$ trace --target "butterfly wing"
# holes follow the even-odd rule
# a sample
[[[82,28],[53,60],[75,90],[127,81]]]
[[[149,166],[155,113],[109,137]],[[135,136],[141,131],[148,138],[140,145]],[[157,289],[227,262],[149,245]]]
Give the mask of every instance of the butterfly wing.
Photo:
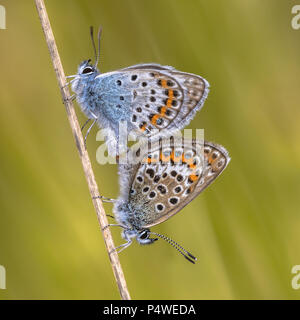
[[[153,64],[140,64],[120,70],[120,72],[127,76],[127,81],[124,82],[124,86],[127,86],[131,93],[132,98],[131,103],[131,123],[135,124],[138,132],[150,137],[159,133],[163,130],[169,133],[173,130],[179,130],[186,126],[194,116],[197,111],[201,109],[209,91],[209,84],[205,79],[200,76],[179,71],[172,67]]]
[[[163,222],[178,212],[198,195],[211,183],[218,177],[225,168],[230,160],[227,151],[222,147],[211,143],[205,142],[203,146],[193,141],[187,146],[183,146],[175,143],[168,148],[166,148],[160,144],[150,152],[146,156],[143,162],[133,167],[128,166],[121,169],[123,174],[127,172],[127,189],[123,191],[123,197],[128,197],[130,206],[135,214],[139,225],[144,228],[148,228],[155,225]]]

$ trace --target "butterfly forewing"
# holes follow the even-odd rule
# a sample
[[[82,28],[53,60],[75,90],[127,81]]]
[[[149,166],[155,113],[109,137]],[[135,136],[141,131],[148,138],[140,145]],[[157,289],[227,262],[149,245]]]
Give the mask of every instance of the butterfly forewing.
[[[155,148],[148,152],[141,163],[133,168],[128,175],[130,182],[130,186],[127,191],[130,205],[133,211],[137,215],[142,227],[147,228],[160,223],[166,220],[178,212],[207,187],[224,169],[229,162],[229,158],[228,154],[224,148],[210,143],[198,144],[193,140],[190,145],[186,146],[181,145],[175,143],[168,148],[166,148],[160,144]],[[125,174],[129,170],[122,170]]]

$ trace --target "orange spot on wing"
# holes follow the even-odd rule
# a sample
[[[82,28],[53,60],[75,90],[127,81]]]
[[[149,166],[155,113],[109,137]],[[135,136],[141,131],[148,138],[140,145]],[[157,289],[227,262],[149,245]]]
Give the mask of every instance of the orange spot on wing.
[[[198,176],[193,174],[189,176],[189,179],[194,182],[195,181],[198,179]]]
[[[155,163],[159,160],[154,158],[153,158],[149,156],[145,156],[147,157],[144,157],[142,162],[145,163],[150,164]]]
[[[168,92],[168,98],[166,106],[169,108],[172,106],[172,102],[174,97],[173,92],[174,91],[170,89]]]
[[[191,163],[190,165],[189,163],[189,168],[194,169],[196,168],[196,164]]]
[[[161,80],[161,85],[163,88],[167,88],[168,87],[167,84],[167,80]]]
[[[159,120],[157,119],[161,117],[160,116],[159,114],[155,114],[151,119],[151,123],[154,125],[155,125],[157,120]]]
[[[145,131],[146,129],[146,124],[144,124],[141,128],[140,127],[141,131]]]
[[[216,160],[212,158],[212,157],[211,155],[208,160],[209,164],[211,164]]]
[[[165,115],[167,108],[166,107],[162,107],[160,111],[160,115],[163,116]]]
[[[182,163],[185,163],[190,164],[194,161],[193,160],[192,158],[186,159],[184,156],[184,154],[182,154]]]

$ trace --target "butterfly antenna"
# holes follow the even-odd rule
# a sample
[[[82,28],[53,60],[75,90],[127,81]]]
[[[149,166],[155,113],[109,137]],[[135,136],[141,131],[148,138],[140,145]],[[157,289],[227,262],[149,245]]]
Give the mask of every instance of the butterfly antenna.
[[[93,47],[95,59],[95,63],[94,67],[96,68],[98,64],[100,55],[100,42],[102,30],[102,27],[99,27],[98,31],[97,40],[98,46],[98,50],[97,50],[94,37],[94,29],[92,25],[90,28],[90,33]]]
[[[90,34],[93,47],[95,59],[96,62],[97,59],[97,51],[94,38],[94,30],[93,26],[90,26]]]
[[[96,58],[95,67],[97,67],[99,61],[100,55],[100,48],[101,40],[102,30],[102,26],[100,26],[98,30],[97,40],[98,44],[98,52]]]
[[[171,239],[165,236],[154,232],[150,232],[150,234],[153,234],[161,238],[167,242],[173,247],[182,255],[189,261],[194,264],[197,259],[197,258],[190,253],[181,246],[178,243]]]

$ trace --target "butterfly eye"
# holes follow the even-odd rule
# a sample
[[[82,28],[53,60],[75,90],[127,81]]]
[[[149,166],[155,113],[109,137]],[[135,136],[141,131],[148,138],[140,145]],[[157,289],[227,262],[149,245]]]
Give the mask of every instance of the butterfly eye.
[[[141,232],[139,236],[140,239],[144,239],[148,238],[149,235],[147,230],[145,230]]]
[[[92,73],[93,71],[94,70],[90,67],[87,67],[83,69],[82,74]]]

